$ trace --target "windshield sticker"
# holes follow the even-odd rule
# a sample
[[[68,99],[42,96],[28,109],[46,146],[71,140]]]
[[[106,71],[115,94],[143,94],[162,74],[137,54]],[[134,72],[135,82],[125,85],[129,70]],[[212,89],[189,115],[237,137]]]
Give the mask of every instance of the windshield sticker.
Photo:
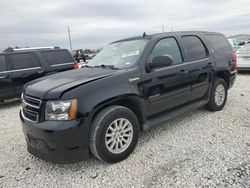
[[[122,58],[124,58],[137,55],[139,54],[139,50],[134,50],[136,51],[133,51],[125,53],[122,54]]]

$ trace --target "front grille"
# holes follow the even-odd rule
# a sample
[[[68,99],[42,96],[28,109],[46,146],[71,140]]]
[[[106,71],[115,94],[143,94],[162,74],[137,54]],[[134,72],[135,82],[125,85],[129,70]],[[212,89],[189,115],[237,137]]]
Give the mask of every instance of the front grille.
[[[26,95],[22,95],[22,113],[25,119],[26,119],[33,122],[38,122],[39,118],[39,112],[41,104],[41,100],[37,98]]]

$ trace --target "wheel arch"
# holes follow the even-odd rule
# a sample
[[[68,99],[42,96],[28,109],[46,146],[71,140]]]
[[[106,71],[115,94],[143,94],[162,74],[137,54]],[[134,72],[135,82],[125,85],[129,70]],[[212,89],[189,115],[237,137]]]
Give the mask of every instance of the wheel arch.
[[[137,95],[131,94],[127,95],[118,96],[110,99],[108,99],[106,100],[101,103],[96,105],[93,109],[91,115],[91,122],[93,121],[97,114],[105,108],[112,105],[118,105],[126,107],[129,109],[135,114],[138,119],[140,126],[140,130],[142,130],[142,127],[143,125],[146,121],[145,110],[143,100],[145,99],[143,99]]]
[[[221,78],[225,80],[228,88],[229,88],[230,84],[230,74],[228,70],[221,70],[217,72],[216,71],[215,77],[217,77]]]

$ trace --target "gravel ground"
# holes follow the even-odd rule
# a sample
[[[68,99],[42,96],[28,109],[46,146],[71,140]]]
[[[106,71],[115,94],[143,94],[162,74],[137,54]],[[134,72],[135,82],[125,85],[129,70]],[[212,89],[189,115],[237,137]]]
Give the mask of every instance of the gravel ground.
[[[110,165],[93,159],[76,164],[68,165],[57,165],[39,160],[27,152],[26,145],[22,132],[18,115],[19,107],[19,101],[11,101],[0,105],[0,187],[74,187],[176,187],[250,187],[250,87],[249,83],[250,79],[250,73],[238,75],[237,83],[229,92],[229,96],[227,104],[222,111],[213,113],[209,112],[202,108],[182,115],[140,135],[139,143],[133,154],[126,160],[117,164]]]

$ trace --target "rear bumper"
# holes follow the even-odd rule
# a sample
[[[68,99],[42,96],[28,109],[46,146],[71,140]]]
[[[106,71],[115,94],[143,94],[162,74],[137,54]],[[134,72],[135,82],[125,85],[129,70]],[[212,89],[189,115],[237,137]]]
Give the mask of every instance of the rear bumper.
[[[20,112],[21,123],[22,121],[22,127],[25,137],[27,144],[28,151],[35,156],[44,160],[55,163],[72,163],[81,161],[89,158],[88,139],[88,129],[86,124],[84,120],[66,121],[61,122],[59,121],[48,121],[40,123],[36,123],[30,122],[24,119]]]

